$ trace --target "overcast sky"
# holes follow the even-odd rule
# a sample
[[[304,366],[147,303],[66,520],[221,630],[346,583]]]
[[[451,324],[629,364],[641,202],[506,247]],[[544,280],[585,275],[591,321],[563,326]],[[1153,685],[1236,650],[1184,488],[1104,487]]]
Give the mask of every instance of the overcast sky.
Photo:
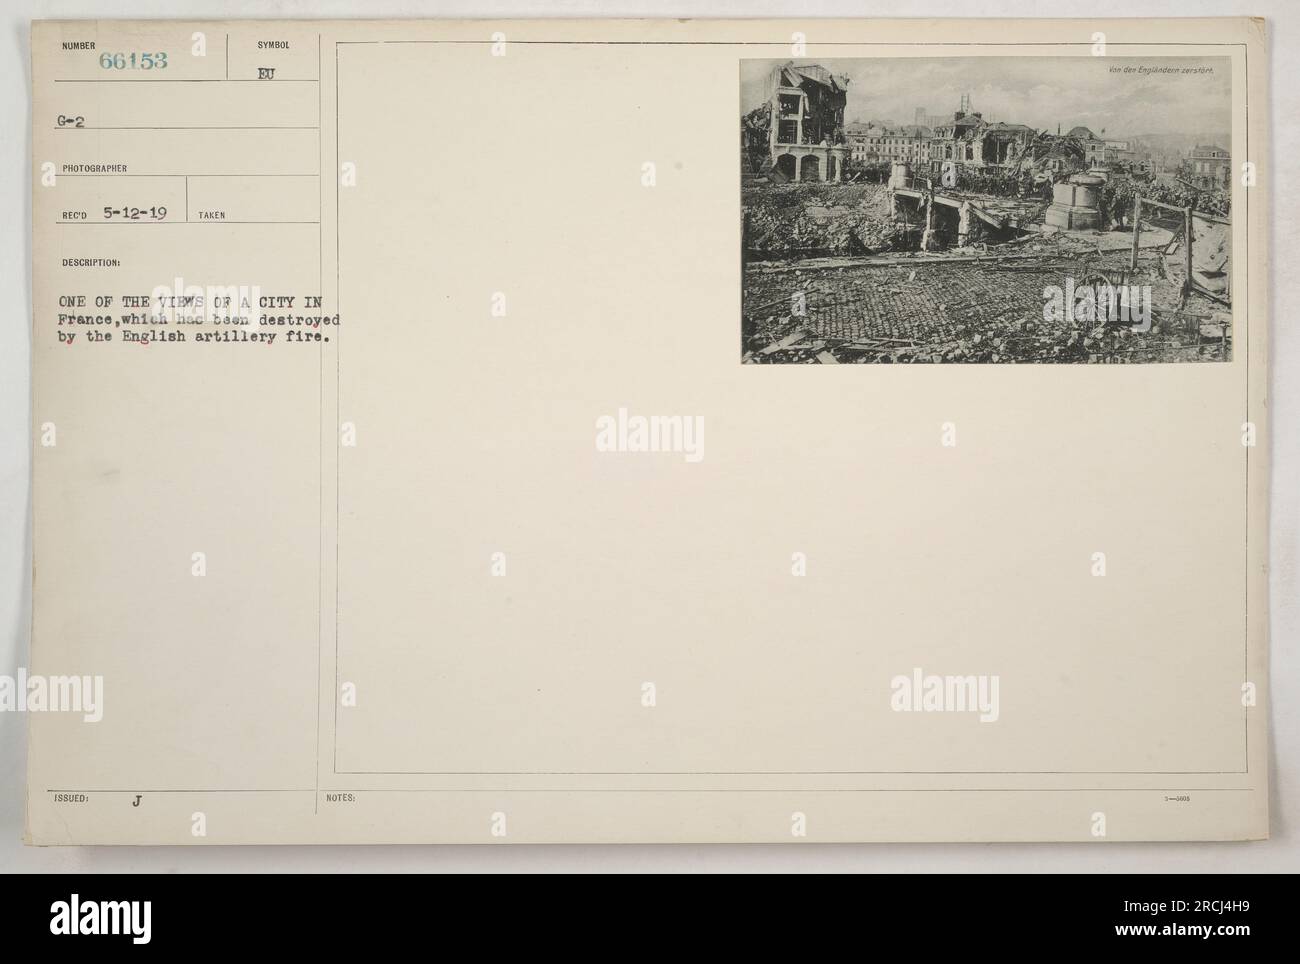
[[[977,57],[943,58],[802,59],[795,63],[818,63],[850,79],[846,121],[879,119],[911,124],[918,105],[931,114],[949,114],[957,109],[962,92],[970,92],[972,108],[989,118],[1054,131],[1059,123],[1063,132],[1079,124],[1112,138],[1148,134],[1225,134],[1231,131],[1230,94],[1231,64],[1227,58],[1129,58],[1084,56],[1080,57]],[[741,105],[746,111],[762,103],[770,70],[786,60],[742,60],[741,65]],[[1143,68],[1172,68],[1179,72],[1143,73]]]

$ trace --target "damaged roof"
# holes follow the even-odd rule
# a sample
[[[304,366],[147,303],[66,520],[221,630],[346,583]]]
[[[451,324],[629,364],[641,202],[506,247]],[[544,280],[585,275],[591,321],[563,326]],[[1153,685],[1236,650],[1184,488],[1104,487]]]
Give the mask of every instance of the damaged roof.
[[[1012,136],[1027,133],[1034,133],[1035,129],[1026,125],[1020,124],[1010,124],[1003,122],[996,122],[985,127],[983,132],[986,134],[1004,134]]]
[[[781,82],[783,86],[800,86],[802,82],[807,81],[826,87],[835,92],[846,92],[851,80],[846,76],[833,74],[830,70],[820,65],[813,64],[796,66],[792,63],[786,65],[781,68],[782,73]]]

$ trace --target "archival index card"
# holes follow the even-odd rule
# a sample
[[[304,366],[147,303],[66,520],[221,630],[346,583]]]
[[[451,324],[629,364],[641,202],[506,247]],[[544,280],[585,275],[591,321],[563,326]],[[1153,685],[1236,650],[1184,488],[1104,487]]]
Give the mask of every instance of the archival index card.
[[[1239,840],[1267,836],[1266,539],[1268,192],[1264,25],[1241,20],[1024,21],[44,22],[33,24],[34,633],[31,663],[0,695],[30,726],[28,839],[37,844],[650,841]]]

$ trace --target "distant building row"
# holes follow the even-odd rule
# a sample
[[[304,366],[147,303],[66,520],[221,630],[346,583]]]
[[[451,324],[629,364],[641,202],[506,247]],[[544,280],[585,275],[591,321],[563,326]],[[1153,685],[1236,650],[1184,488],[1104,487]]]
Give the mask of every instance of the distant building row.
[[[1065,168],[1067,158],[1072,156],[1085,167],[1116,166],[1140,166],[1144,161],[1127,141],[1102,139],[1086,127],[1076,127],[1065,134],[1050,135],[1023,124],[985,121],[981,113],[969,111],[968,103],[947,120],[933,126],[912,125],[894,128],[873,123],[849,123],[844,134],[856,162],[902,161],[920,165],[948,161],[977,168],[1024,169],[1042,158],[1058,158],[1060,162],[1048,168]]]
[[[847,160],[859,165],[883,162],[904,162],[916,169],[936,168],[947,162],[974,169],[1043,175],[1065,171],[1106,169],[1157,174],[1169,164],[1167,159],[1149,156],[1136,142],[1103,138],[1084,126],[1053,135],[1022,124],[986,121],[980,112],[972,110],[969,95],[962,95],[960,107],[951,116],[930,114],[918,107],[913,125],[892,126],[876,123],[844,123],[849,79],[818,65],[795,65],[792,61],[772,70],[766,103],[746,117],[743,148],[749,156],[763,159],[757,166],[777,171],[790,181],[842,181]],[[1225,188],[1230,178],[1230,155],[1225,149],[1199,145],[1177,168],[1179,176],[1200,188]]]

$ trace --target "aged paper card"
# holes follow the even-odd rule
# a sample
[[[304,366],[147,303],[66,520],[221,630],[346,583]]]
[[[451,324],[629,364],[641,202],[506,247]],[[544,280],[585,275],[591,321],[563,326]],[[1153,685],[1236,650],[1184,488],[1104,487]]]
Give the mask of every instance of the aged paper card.
[[[35,844],[1242,839],[1267,836],[1267,219],[1264,26],[1243,20],[730,22],[41,22],[33,25],[34,644],[30,674],[5,689],[30,715],[28,839]]]

